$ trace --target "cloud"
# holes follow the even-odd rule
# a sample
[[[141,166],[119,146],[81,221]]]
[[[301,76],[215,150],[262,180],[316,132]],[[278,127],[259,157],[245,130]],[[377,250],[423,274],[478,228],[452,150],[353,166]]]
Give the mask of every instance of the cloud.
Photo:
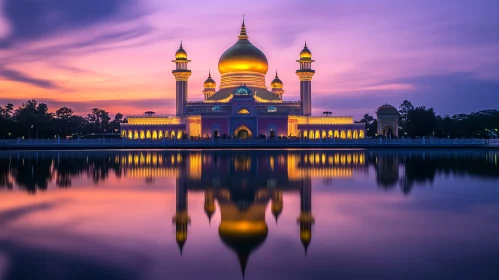
[[[9,36],[5,39],[0,41],[0,48],[11,48],[15,42],[22,41],[31,41],[61,33],[87,27],[108,21],[133,18],[138,15],[129,8],[125,14],[125,9],[131,7],[135,0],[75,0],[71,1],[63,0],[52,0],[48,1],[30,0],[4,0],[5,13],[7,20],[10,24],[11,31]]]
[[[61,89],[58,85],[51,81],[43,79],[34,78],[24,73],[14,70],[2,68],[0,68],[0,76],[9,80],[24,83],[43,88],[48,89],[62,90]]]

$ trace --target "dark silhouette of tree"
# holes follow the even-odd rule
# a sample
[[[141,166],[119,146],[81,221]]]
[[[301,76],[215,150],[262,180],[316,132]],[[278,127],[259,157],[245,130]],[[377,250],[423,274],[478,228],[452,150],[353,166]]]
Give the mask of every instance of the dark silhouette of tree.
[[[366,136],[369,137],[374,137],[377,132],[377,121],[374,117],[369,114],[365,114],[361,120],[355,122],[357,123],[361,123],[365,124]]]
[[[97,132],[99,133],[104,132],[104,130],[108,128],[110,120],[111,119],[108,112],[102,109],[96,108],[91,109],[91,113],[87,115],[87,120],[89,123],[93,128],[93,132]]]

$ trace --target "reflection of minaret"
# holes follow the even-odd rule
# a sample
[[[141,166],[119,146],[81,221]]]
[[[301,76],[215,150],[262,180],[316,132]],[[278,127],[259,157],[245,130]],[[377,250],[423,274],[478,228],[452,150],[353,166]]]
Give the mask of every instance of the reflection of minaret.
[[[272,202],[271,208],[272,214],[274,215],[277,225],[278,218],[282,212],[283,210],[283,195],[282,191],[274,191],[272,194],[271,200]]]
[[[211,225],[211,219],[216,210],[215,199],[214,193],[213,189],[208,189],[206,190],[205,191],[205,200],[204,209],[207,216],[208,216],[209,222]]]
[[[180,171],[176,181],[176,214],[172,220],[176,227],[176,241],[178,245],[180,250],[180,254],[182,255],[183,248],[187,238],[188,225],[190,222],[190,218],[188,215],[188,204],[187,206],[188,196],[187,187],[184,179],[185,174],[183,174]]]
[[[311,201],[312,197],[311,190],[311,179],[304,179],[302,182],[302,186],[300,192],[300,201],[301,199],[300,208],[300,215],[297,220],[300,225],[300,238],[303,245],[305,249],[305,253],[307,253],[308,247],[311,241],[312,233],[312,225],[316,219],[312,216]]]

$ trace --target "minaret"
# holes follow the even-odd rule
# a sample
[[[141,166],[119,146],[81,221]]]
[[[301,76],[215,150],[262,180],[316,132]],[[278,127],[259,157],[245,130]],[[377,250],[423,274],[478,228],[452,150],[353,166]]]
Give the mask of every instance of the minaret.
[[[280,80],[276,70],[276,75],[274,80],[271,83],[271,90],[274,94],[278,95],[281,100],[284,93],[283,86],[283,82]]]
[[[212,96],[216,91],[216,82],[212,79],[211,75],[211,71],[209,71],[209,75],[207,79],[204,83],[204,90],[202,91],[205,96],[205,100]]]
[[[302,180],[302,185],[300,191],[300,215],[297,221],[300,226],[300,239],[305,249],[305,254],[307,253],[308,247],[311,241],[312,235],[312,226],[315,220],[312,214],[311,203],[312,196],[311,191],[311,178],[306,178]]]
[[[300,89],[301,111],[302,115],[307,116],[311,116],[311,82],[312,78],[316,71],[311,69],[311,64],[316,61],[312,60],[312,55],[305,42],[304,48],[300,54],[300,59],[296,61],[300,63],[300,69],[296,71],[296,73],[300,79]]]
[[[187,83],[188,79],[192,72],[187,68],[187,64],[192,61],[187,59],[187,54],[183,47],[181,42],[180,46],[175,55],[175,60],[171,61],[176,64],[176,69],[172,71],[173,74],[176,80],[176,116],[181,117],[185,116],[186,112],[186,105],[188,98],[188,92]]]
[[[172,220],[176,227],[176,241],[179,247],[181,256],[187,237],[188,229],[188,225],[190,222],[190,218],[188,214],[188,206],[187,204],[188,200],[188,196],[187,187],[185,183],[185,172],[180,174],[179,174],[176,180],[176,213]]]

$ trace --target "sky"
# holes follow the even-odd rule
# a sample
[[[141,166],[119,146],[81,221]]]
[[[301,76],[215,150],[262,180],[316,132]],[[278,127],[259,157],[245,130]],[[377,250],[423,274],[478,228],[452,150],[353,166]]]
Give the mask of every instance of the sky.
[[[269,62],[269,70],[266,77],[268,86],[276,70],[284,84],[284,100],[299,100],[299,80],[295,73],[299,66],[296,62],[305,40],[313,55],[315,74],[312,83],[312,112],[317,115],[326,110],[338,115],[353,116],[358,119],[365,113],[373,114],[380,105],[388,103],[398,107],[403,100],[409,100],[416,106],[432,107],[440,115],[472,112],[487,109],[499,109],[499,0],[288,0],[254,0],[250,1],[194,0],[173,1],[159,0],[0,0],[0,107],[12,102],[17,106],[29,99],[47,103],[52,111],[64,106],[72,108],[76,113],[85,114],[97,106],[114,114],[135,115],[151,110],[162,115],[175,114],[175,81],[172,74],[174,54],[181,40],[191,62],[189,66],[192,71],[188,86],[190,100],[203,100],[202,87],[209,70],[219,85],[218,61],[222,53],[237,41],[243,13],[250,41],[265,53]]]

